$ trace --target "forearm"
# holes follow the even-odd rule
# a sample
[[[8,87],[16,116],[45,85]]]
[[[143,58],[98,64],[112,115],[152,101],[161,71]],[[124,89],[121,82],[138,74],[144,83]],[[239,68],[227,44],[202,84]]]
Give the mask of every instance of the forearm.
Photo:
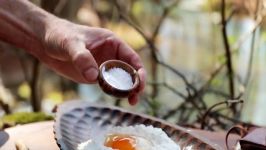
[[[44,41],[45,33],[49,27],[56,18],[52,15],[39,8],[26,0],[0,0],[0,40],[8,42],[26,50],[34,55],[34,51],[36,51],[41,44],[41,41]]]

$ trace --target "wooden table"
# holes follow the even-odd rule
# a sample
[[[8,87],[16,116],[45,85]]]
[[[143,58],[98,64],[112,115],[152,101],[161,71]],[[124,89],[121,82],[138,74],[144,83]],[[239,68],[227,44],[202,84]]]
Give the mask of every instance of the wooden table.
[[[50,122],[41,122],[18,126],[6,129],[5,132],[8,133],[9,137],[8,141],[1,147],[0,146],[0,150],[15,150],[15,143],[19,141],[19,142],[23,143],[31,150],[59,150],[59,149],[54,138],[53,129],[53,121],[48,121]]]
[[[0,150],[16,150],[15,145],[15,143],[22,143],[26,145],[30,150],[59,150],[59,149],[54,138],[53,129],[53,121],[49,121],[45,122],[41,122],[18,126],[6,129],[5,131],[0,131]],[[215,143],[220,146],[225,148],[224,142],[225,132],[213,132],[198,130],[191,130],[192,133],[195,133],[204,138],[208,139],[210,142]],[[231,145],[236,142],[237,136],[232,136],[232,140],[230,140],[230,145]]]

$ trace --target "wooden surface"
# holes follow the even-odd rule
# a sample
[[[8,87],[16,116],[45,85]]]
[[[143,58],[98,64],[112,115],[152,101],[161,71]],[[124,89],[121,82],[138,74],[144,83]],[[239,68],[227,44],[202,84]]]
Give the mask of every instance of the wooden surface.
[[[59,150],[59,149],[54,139],[53,128],[53,121],[49,121],[47,122],[34,123],[6,129],[5,131],[0,131],[0,150],[15,150],[15,144],[16,142],[25,144],[30,150]],[[208,139],[212,142],[224,147],[224,139],[225,133],[223,132],[211,132],[199,130],[191,130],[191,132],[195,133],[203,137]],[[235,143],[237,136],[233,136],[230,141],[231,144]],[[6,140],[7,135],[8,136],[8,140],[6,141]]]
[[[50,122],[44,122],[29,124],[6,129],[5,132],[8,133],[9,137],[8,141],[1,147],[0,146],[0,150],[15,150],[15,144],[16,142],[23,143],[31,150],[59,150],[54,139],[53,128],[53,121],[48,121]]]

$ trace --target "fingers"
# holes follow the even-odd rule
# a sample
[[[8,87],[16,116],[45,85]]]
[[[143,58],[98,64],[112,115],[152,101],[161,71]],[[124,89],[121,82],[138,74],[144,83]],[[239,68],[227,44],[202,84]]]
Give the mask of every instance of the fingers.
[[[141,60],[138,54],[131,48],[125,43],[122,40],[118,47],[117,53],[118,59],[122,60],[128,63],[134,67],[138,72],[140,79],[140,84],[139,91],[143,91],[144,87],[145,87],[146,77],[145,69],[144,68]]]
[[[63,61],[55,59],[49,56],[42,52],[38,55],[36,57],[47,66],[54,71],[60,75],[64,77],[74,81],[76,82],[83,83],[87,83],[87,82],[82,75],[78,72],[76,68],[71,61]]]
[[[144,68],[140,68],[138,71],[139,79],[140,79],[140,83],[138,91],[138,93],[144,92],[143,91],[145,87],[146,77],[146,72]]]
[[[122,41],[118,39],[113,42],[118,42],[116,43],[117,47],[117,49],[116,53],[117,51],[116,57],[117,55],[117,59],[124,61],[130,64],[131,65],[137,70],[144,67],[143,66],[143,65],[141,60],[139,56],[129,45]]]
[[[136,105],[138,101],[138,95],[136,94],[134,94],[128,98],[128,101],[130,105]]]
[[[122,41],[119,40],[117,41],[121,43],[119,45],[118,43],[117,55],[118,59],[122,60],[128,63],[134,67],[138,72],[140,80],[140,84],[136,94],[143,92],[145,86],[146,78],[146,73],[141,60],[139,56],[129,45]],[[129,102],[137,102],[134,97],[136,97],[135,95],[132,99],[131,97]]]
[[[94,58],[88,49],[86,49],[85,44],[81,43],[76,43],[74,44],[73,44],[68,47],[69,49],[69,54],[74,66],[76,67],[76,68],[88,83],[93,83],[97,82],[98,75],[99,73],[98,66]]]
[[[138,101],[139,98],[138,97],[139,94],[143,92],[145,85],[146,72],[145,72],[144,68],[140,68],[138,71],[140,82],[140,84],[136,92],[131,95],[128,99],[129,104],[131,105],[135,105]]]
[[[52,59],[54,58],[48,58],[50,59],[50,63],[44,63],[49,66],[49,68],[53,70],[59,74],[60,75],[73,81],[80,83],[88,83],[87,79],[86,81],[85,79],[77,70],[75,66],[74,66],[72,62],[68,62]]]
[[[140,84],[137,90],[133,95],[128,98],[129,104],[134,105],[138,102],[138,95],[144,90],[146,79],[146,73],[141,60],[139,56],[129,45],[122,41],[118,39],[113,39],[113,45],[116,45],[117,50],[116,51],[117,55],[116,53],[117,59],[124,61],[131,65],[138,71],[140,82]]]

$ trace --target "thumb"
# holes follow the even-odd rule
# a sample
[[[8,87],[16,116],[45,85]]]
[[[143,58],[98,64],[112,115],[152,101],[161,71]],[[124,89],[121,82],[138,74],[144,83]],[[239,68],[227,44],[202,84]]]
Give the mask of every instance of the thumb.
[[[88,49],[86,49],[85,45],[81,44],[76,44],[78,45],[73,45],[69,47],[70,49],[70,51],[69,51],[72,62],[76,68],[88,83],[93,83],[97,82],[98,75],[99,73],[98,66],[93,56]]]

